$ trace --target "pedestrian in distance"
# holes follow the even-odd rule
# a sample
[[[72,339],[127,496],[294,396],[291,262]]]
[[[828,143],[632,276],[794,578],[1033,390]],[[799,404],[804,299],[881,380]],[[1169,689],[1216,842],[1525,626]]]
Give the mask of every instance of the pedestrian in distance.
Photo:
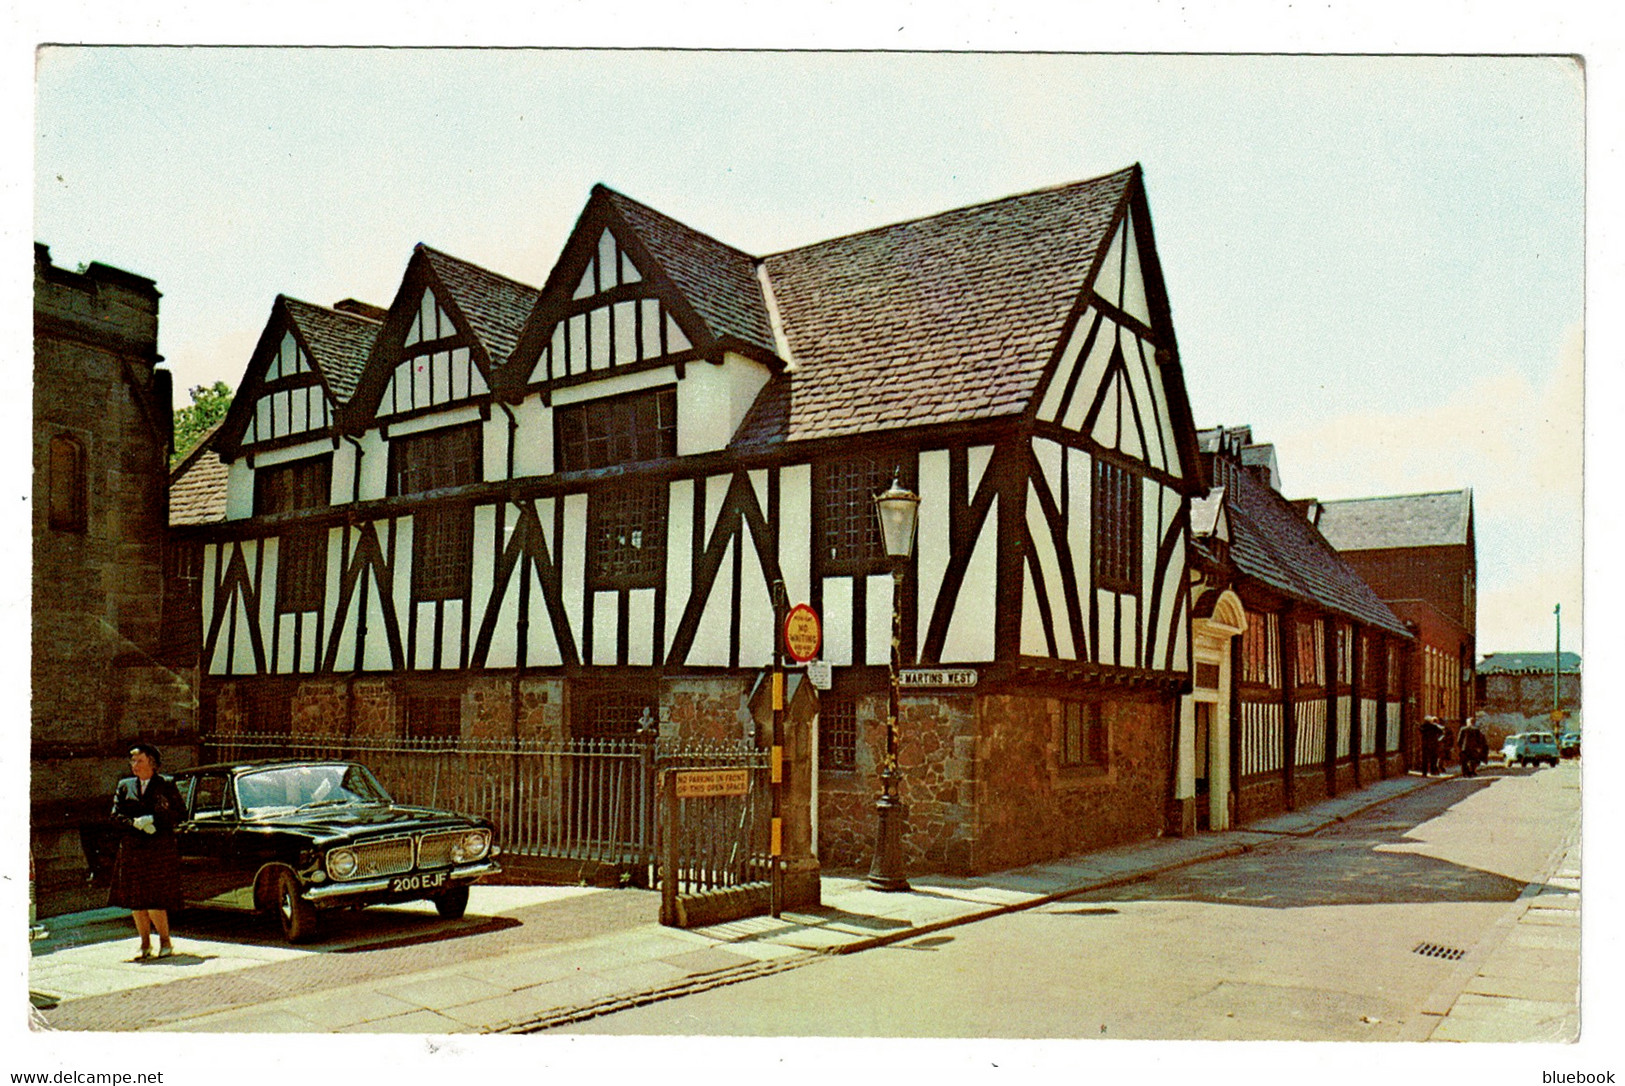
[[[1488,744],[1485,735],[1477,725],[1475,719],[1470,717],[1461,728],[1458,737],[1458,751],[1462,769],[1462,775],[1469,777],[1476,776],[1477,768],[1488,760]]]
[[[1440,745],[1445,731],[1435,716],[1426,716],[1420,727],[1422,753],[1422,770],[1425,777],[1440,772]]]
[[[185,818],[185,804],[172,780],[157,773],[162,758],[157,748],[143,742],[130,750],[131,776],[121,779],[115,788],[111,819],[120,832],[109,895],[109,905],[130,910],[139,938],[138,960],[145,961],[154,957],[149,935],[155,928],[160,939],[156,957],[165,958],[174,954],[167,915],[181,906],[179,883],[179,855],[175,829]]]

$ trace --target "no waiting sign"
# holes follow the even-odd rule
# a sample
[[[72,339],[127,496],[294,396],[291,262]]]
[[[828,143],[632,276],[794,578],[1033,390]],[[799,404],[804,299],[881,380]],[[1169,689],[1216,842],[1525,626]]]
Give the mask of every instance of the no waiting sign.
[[[797,662],[804,663],[816,657],[821,646],[821,624],[815,611],[808,604],[798,604],[789,611],[784,623],[784,640],[787,653]]]

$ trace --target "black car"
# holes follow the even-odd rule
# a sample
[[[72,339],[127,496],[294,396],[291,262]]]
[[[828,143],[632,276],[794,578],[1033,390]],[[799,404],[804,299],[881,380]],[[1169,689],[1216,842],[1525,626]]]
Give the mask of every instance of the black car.
[[[483,876],[500,871],[490,822],[440,810],[396,804],[364,765],[340,760],[276,760],[210,765],[179,771],[173,777],[190,815],[178,830],[183,896],[188,906],[275,912],[288,941],[301,943],[314,935],[320,910],[421,899],[431,900],[442,917],[460,918],[466,909],[470,886]]]

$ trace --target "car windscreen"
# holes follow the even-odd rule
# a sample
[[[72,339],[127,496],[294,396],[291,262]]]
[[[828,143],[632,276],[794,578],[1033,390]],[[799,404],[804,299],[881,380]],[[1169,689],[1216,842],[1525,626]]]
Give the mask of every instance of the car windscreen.
[[[392,802],[389,795],[365,767],[351,763],[315,763],[272,767],[243,774],[237,781],[238,804],[243,817],[254,818],[280,815],[306,808],[351,805],[386,804]]]

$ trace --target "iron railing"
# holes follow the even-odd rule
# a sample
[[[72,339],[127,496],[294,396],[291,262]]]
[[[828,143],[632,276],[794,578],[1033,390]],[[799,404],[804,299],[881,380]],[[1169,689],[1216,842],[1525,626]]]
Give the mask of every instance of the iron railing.
[[[663,821],[656,789],[661,769],[750,768],[752,789],[735,810],[723,811],[718,804],[694,807],[695,826],[682,832],[683,841],[700,841],[693,865],[686,862],[691,850],[685,847],[684,869],[711,872],[707,880],[723,880],[723,869],[742,871],[735,853],[766,851],[760,810],[765,810],[767,753],[744,741],[663,742],[652,730],[627,737],[556,740],[467,739],[261,734],[214,735],[204,739],[206,761],[232,761],[263,758],[331,758],[357,761],[367,766],[398,802],[453,810],[490,820],[505,855],[593,862],[643,870],[656,878],[658,822]],[[719,842],[728,825],[750,845],[726,846]]]

